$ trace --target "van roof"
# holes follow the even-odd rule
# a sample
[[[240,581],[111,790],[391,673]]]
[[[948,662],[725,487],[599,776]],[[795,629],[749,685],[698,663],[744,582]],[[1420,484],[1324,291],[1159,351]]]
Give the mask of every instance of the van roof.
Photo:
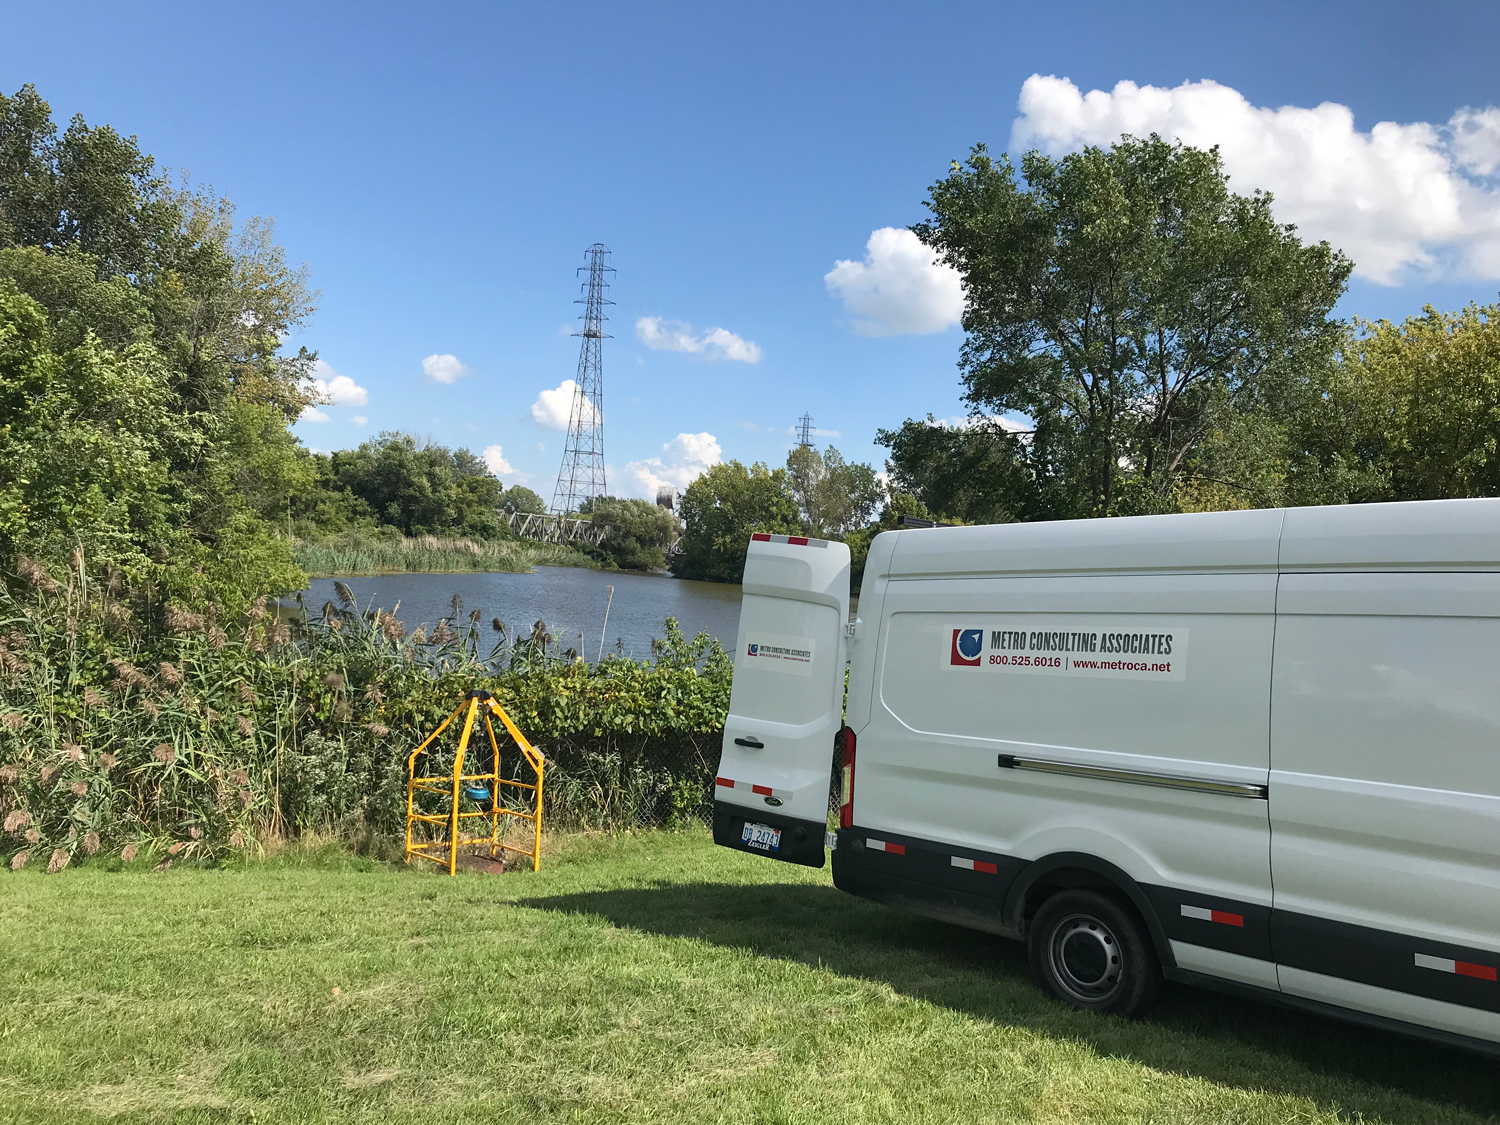
[[[1198,570],[1381,568],[1500,569],[1500,499],[1467,499],[1021,523],[899,531],[887,572],[893,577],[953,576],[1008,573],[1152,572]]]

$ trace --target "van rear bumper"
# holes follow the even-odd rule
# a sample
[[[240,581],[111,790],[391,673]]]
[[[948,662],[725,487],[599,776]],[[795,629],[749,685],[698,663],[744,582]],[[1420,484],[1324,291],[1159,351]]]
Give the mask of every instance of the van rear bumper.
[[[773,812],[769,809],[762,810],[715,800],[714,806],[713,837],[716,844],[757,855],[821,869],[825,863],[825,823],[821,821],[808,821]],[[781,831],[779,845],[774,851],[750,846],[742,839],[745,822],[770,826]]]

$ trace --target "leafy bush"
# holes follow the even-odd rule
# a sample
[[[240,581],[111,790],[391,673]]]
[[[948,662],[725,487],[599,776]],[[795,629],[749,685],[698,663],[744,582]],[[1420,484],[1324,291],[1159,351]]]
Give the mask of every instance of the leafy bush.
[[[646,500],[606,497],[588,500],[580,510],[603,535],[600,543],[590,553],[609,567],[625,570],[660,570],[666,566],[666,553],[675,543],[679,534],[678,521],[671,511]]]
[[[263,598],[237,623],[153,602],[150,588],[127,589],[115,573],[92,579],[77,551],[63,579],[22,558],[14,591],[0,586],[0,851],[14,867],[42,861],[55,870],[80,857],[117,852],[161,859],[212,856],[268,836],[314,831],[395,836],[404,831],[406,755],[473,688],[489,689],[548,761],[548,817],[554,824],[596,826],[672,823],[705,813],[730,690],[732,662],[715,641],[703,634],[689,641],[670,617],[649,661],[612,657],[595,666],[556,657],[544,622],[523,635],[483,637],[477,614],[463,615],[461,602],[429,633],[410,634],[385,610],[358,613],[348,587],[318,612],[295,615]]]

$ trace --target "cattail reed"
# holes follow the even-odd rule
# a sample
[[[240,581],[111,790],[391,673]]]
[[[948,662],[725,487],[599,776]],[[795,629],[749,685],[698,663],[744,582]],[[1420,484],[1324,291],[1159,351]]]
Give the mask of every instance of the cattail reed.
[[[32,559],[22,556],[17,559],[17,571],[23,579],[44,594],[58,594],[62,588],[44,566]]]

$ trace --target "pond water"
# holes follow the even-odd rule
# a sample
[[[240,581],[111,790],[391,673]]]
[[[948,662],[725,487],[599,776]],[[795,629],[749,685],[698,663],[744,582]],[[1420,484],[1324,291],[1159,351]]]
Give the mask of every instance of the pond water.
[[[360,609],[381,608],[392,610],[410,631],[431,626],[450,612],[453,595],[462,597],[465,615],[478,608],[488,638],[491,619],[500,618],[512,637],[528,632],[538,619],[546,622],[560,651],[575,647],[591,661],[599,656],[602,630],[605,650],[639,658],[648,657],[652,639],[662,637],[664,617],[675,616],[688,638],[702,630],[732,650],[737,633],[741,594],[741,586],[681,580],[669,577],[560,567],[539,567],[532,573],[387,574],[341,578],[354,592]],[[313,579],[305,596],[309,611],[316,613],[327,600],[336,600],[332,578]]]

